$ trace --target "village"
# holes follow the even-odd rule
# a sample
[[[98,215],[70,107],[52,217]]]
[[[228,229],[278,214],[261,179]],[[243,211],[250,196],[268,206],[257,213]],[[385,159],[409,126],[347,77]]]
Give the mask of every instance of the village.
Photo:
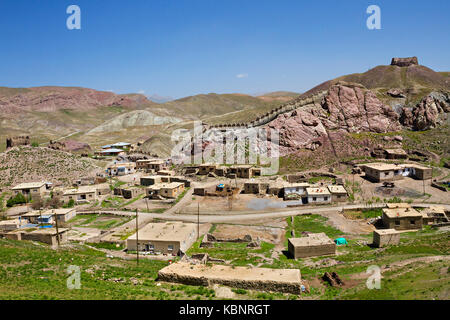
[[[0,222],[0,236],[11,240],[40,242],[55,248],[73,243],[83,243],[104,250],[108,256],[123,259],[150,259],[166,261],[170,264],[158,272],[159,281],[205,286],[222,285],[233,288],[299,294],[310,292],[310,284],[302,279],[301,269],[263,267],[279,260],[298,260],[334,257],[351,242],[364,240],[365,245],[372,250],[399,245],[404,233],[419,231],[425,228],[446,228],[450,226],[447,190],[434,181],[433,168],[408,160],[403,150],[386,150],[385,157],[326,170],[263,176],[261,167],[254,165],[225,165],[206,163],[195,165],[174,165],[170,158],[160,158],[137,153],[131,143],[120,142],[103,146],[95,155],[108,163],[101,174],[78,178],[70,185],[56,185],[51,181],[25,181],[11,187],[5,217]],[[301,232],[294,231],[296,223],[311,218],[325,218],[338,233],[319,232],[302,228]],[[246,251],[245,256],[231,256],[216,249],[236,246]],[[342,281],[337,274],[325,274],[323,280],[338,287]]]

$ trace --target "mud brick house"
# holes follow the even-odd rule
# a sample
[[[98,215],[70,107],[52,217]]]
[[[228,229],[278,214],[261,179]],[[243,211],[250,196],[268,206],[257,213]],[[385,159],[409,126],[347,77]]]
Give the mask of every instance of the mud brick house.
[[[127,163],[116,163],[111,165],[107,167],[106,172],[109,176],[120,176],[134,173],[136,169],[136,164],[131,162]]]
[[[136,169],[139,170],[143,170],[149,172],[151,171],[156,172],[167,169],[167,166],[165,161],[160,159],[143,159],[141,160],[137,160],[136,163]]]
[[[399,165],[386,163],[371,163],[362,165],[363,170],[367,179],[374,182],[391,181],[402,179],[405,177],[411,177],[420,180],[424,180],[431,179],[432,175],[432,168],[427,167],[416,164],[403,164]]]
[[[15,196],[19,193],[23,194],[24,197],[27,198],[31,196],[33,198],[39,198],[43,197],[47,189],[46,184],[45,182],[30,182],[26,183],[22,183],[12,188]]]
[[[327,187],[308,187],[307,189],[306,187],[306,192],[308,200],[308,203],[312,204],[319,203],[323,203],[321,204],[327,203],[331,203],[331,194],[328,189]]]
[[[170,183],[166,183],[156,184],[147,188],[146,193],[147,197],[154,199],[167,198],[175,198],[184,191],[184,183],[178,182],[174,182]]]
[[[324,233],[312,233],[304,237],[298,238],[288,238],[288,250],[291,255],[294,259],[309,257],[328,255],[336,255],[336,244]]]
[[[64,223],[75,217],[77,213],[75,208],[61,208],[59,209],[52,209],[40,211],[36,210],[27,213],[21,216],[27,219],[32,223],[40,223],[55,224],[55,217],[59,223]]]
[[[28,224],[28,220],[26,219],[24,219],[20,218],[22,219],[18,219],[6,220],[0,221],[0,233],[6,233],[20,228]]]
[[[61,244],[67,242],[67,234],[69,229],[65,228],[58,228],[58,233],[55,228],[46,228],[42,229],[34,228],[28,228],[26,229],[19,229],[5,234],[5,237],[12,240],[23,240],[36,241],[48,244],[53,246],[58,244],[58,237]]]
[[[174,176],[175,174],[175,172],[171,170],[161,170],[157,172],[157,175],[166,176]]]
[[[383,247],[389,245],[395,245],[399,244],[400,238],[400,234],[397,230],[393,229],[381,229],[379,230],[375,230],[373,233],[373,245],[378,248]]]
[[[347,200],[348,196],[347,190],[346,190],[344,186],[340,185],[329,185],[328,188],[329,192],[330,190],[332,202],[344,202]]]
[[[249,181],[244,183],[244,193],[247,194],[265,194],[268,192],[269,184],[270,183],[259,181]]]
[[[390,229],[401,230],[422,229],[423,221],[423,214],[414,209],[408,204],[401,203],[399,204],[387,204],[388,208],[383,209],[382,219],[384,227]]]
[[[160,176],[156,175],[154,176],[145,176],[140,178],[140,184],[143,186],[151,186],[157,184],[162,183],[162,180],[163,176]]]
[[[115,188],[114,191],[114,195],[122,196],[123,198],[127,199],[131,199],[136,197],[140,195],[145,193],[145,189],[141,187],[137,187],[131,186],[132,187]]]
[[[254,177],[261,176],[262,169],[260,168],[255,168],[251,165],[237,165],[229,168],[228,173],[231,174],[235,174],[237,178],[249,179],[250,178]]]
[[[215,164],[200,164],[198,168],[198,175],[207,175],[210,173],[215,173],[215,172],[219,167],[219,165]]]
[[[97,199],[97,191],[95,187],[89,186],[80,186],[79,188],[71,189],[64,191],[62,197],[65,203],[69,202],[72,198],[76,203],[86,203],[92,201],[96,201]]]
[[[386,159],[407,159],[408,157],[406,151],[400,148],[395,148],[397,149],[385,149],[385,155]]]
[[[403,168],[399,166],[394,164],[382,163],[372,163],[363,165],[363,170],[365,173],[365,177],[369,180],[375,182],[389,181],[398,180],[403,178]]]
[[[303,199],[305,204],[307,201],[307,196],[306,189],[311,186],[307,183],[292,183],[294,184],[290,184],[283,187],[283,192],[284,200],[296,200]]]
[[[196,240],[196,225],[191,223],[171,222],[164,223],[149,223],[138,231],[138,238],[135,234],[129,237],[126,242],[128,251],[134,251],[138,249],[140,251],[146,251],[156,253],[171,254],[175,256],[187,251]]]

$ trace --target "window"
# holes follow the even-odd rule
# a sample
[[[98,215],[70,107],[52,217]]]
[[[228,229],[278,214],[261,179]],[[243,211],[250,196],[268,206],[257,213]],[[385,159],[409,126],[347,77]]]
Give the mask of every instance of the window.
[[[413,225],[415,225],[415,220],[410,220],[410,224]]]
[[[313,201],[316,201],[318,199],[315,197],[313,197]]]
[[[384,175],[387,176],[389,175],[389,172],[384,172]]]
[[[173,251],[174,246],[172,245],[168,245],[168,249],[169,251]]]
[[[327,201],[328,199],[328,197],[324,197],[324,201]]]
[[[395,225],[398,226],[400,225],[400,221],[396,220],[398,221],[395,221]]]

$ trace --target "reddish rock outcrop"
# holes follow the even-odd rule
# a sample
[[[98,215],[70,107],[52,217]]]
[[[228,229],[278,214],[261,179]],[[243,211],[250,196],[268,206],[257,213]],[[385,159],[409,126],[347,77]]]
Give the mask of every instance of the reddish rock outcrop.
[[[329,93],[325,98],[323,106],[328,112],[329,116],[324,120],[324,124],[327,129],[343,129],[349,132],[375,132],[379,133],[399,130],[401,127],[398,121],[399,117],[395,111],[390,107],[383,104],[372,91],[356,86],[335,85],[330,88]]]
[[[403,125],[413,130],[425,130],[436,127],[441,121],[441,116],[450,111],[450,97],[449,93],[432,92],[432,93],[425,97],[413,108],[404,108],[400,120]]]
[[[279,116],[266,127],[278,130],[280,137],[280,154],[284,155],[292,153],[302,149],[315,150],[322,146],[332,151],[334,146],[345,134],[353,132],[375,132],[379,133],[400,130],[399,115],[390,107],[385,105],[370,91],[359,85],[349,84],[339,84],[331,87],[322,104],[306,108],[300,108],[290,113],[286,113]]]

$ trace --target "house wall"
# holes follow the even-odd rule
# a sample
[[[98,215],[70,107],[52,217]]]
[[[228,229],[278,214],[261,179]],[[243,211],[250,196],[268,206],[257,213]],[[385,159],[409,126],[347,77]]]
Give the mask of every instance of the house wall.
[[[379,234],[375,231],[373,234],[373,245],[376,247],[382,247],[388,245],[395,245],[399,244],[400,238],[400,233],[384,234]]]
[[[343,194],[333,193],[331,196],[332,202],[343,202],[347,201],[348,196],[347,194]]]
[[[308,195],[308,203],[331,203],[331,195],[323,196],[325,195]]]
[[[386,228],[390,229],[403,230],[407,230],[422,229],[423,224],[422,217],[400,217],[390,218],[386,215],[383,212],[382,218],[383,224]],[[414,224],[410,223],[414,221]]]
[[[294,258],[295,259],[308,257],[328,255],[335,255],[336,253],[336,244],[333,243],[320,245],[302,246],[294,246],[289,240],[288,245],[288,249],[290,253]]]

